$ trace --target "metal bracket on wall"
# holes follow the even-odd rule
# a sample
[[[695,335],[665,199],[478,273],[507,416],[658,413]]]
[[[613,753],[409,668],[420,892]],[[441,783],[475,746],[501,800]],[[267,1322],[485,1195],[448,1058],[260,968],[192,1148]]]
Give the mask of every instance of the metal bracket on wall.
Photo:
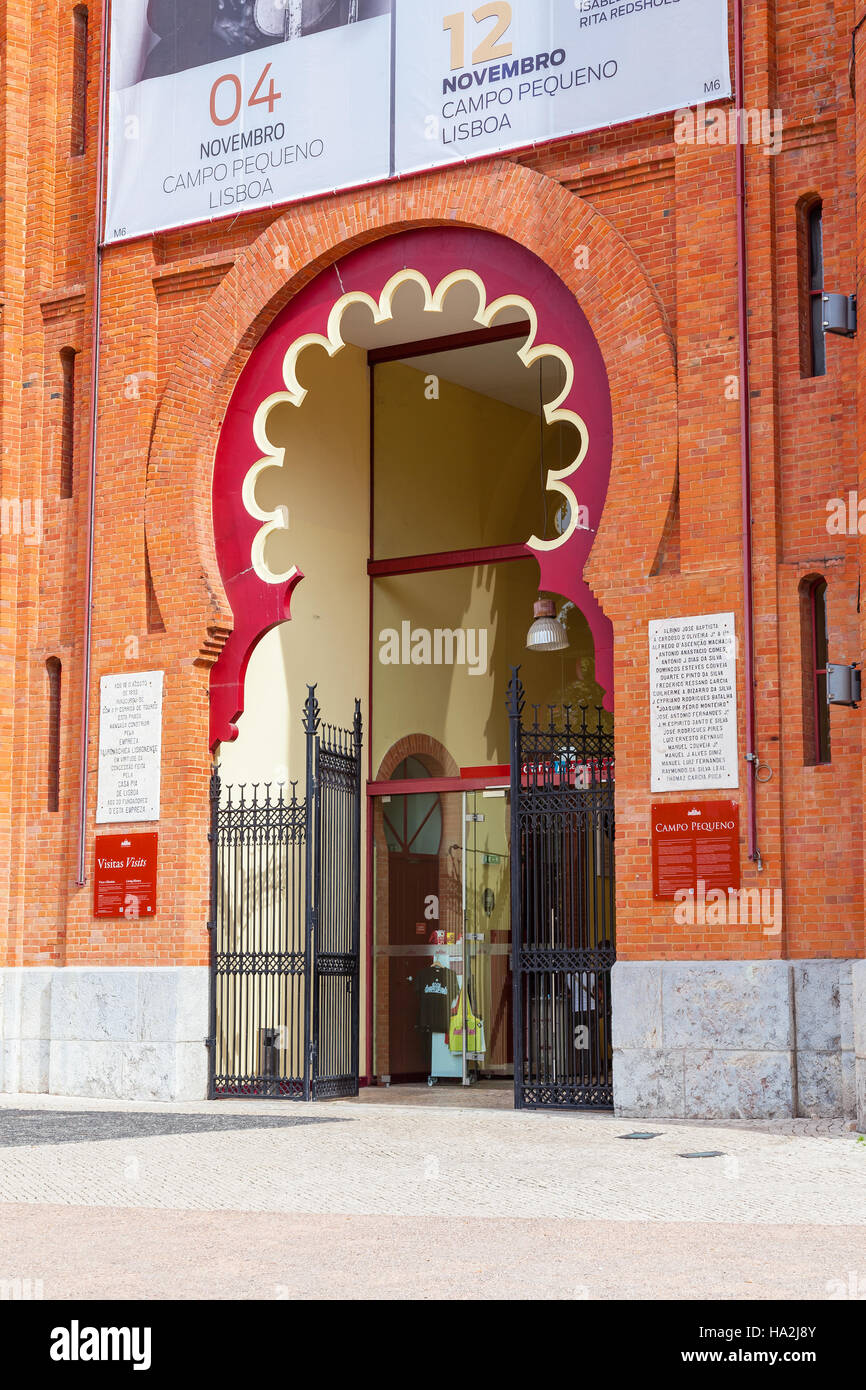
[[[822,296],[823,309],[822,315],[824,333],[831,333],[849,338],[855,336],[857,329],[857,294],[825,293]]]

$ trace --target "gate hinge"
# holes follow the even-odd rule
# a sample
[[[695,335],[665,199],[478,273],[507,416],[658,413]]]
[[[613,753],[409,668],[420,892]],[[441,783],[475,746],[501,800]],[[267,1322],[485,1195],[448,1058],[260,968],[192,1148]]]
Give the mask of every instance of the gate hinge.
[[[211,1037],[204,1038],[204,1045],[209,1048],[216,1046],[215,1045],[215,1038]]]
[[[209,920],[206,924],[206,930],[209,932],[213,932],[215,924]]]

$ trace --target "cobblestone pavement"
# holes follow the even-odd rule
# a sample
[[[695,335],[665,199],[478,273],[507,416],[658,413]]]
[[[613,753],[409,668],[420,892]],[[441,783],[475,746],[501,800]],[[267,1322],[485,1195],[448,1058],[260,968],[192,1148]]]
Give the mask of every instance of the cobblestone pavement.
[[[839,1122],[707,1123],[620,1120],[610,1115],[519,1113],[491,1104],[428,1102],[409,1090],[306,1108],[290,1102],[206,1102],[171,1105],[81,1101],[57,1097],[0,1097],[0,1280],[41,1279],[45,1297],[359,1297],[730,1298],[866,1296],[866,1145]],[[654,1134],[652,1139],[625,1139],[634,1132]]]

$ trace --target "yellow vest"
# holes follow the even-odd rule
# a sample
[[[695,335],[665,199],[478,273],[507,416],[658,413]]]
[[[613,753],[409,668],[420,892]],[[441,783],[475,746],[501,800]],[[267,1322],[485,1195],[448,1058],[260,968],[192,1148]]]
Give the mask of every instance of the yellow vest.
[[[484,1025],[482,1019],[473,1013],[468,994],[466,1000],[466,1052],[471,1053],[485,1053]],[[463,1009],[464,991],[461,990],[451,1014],[449,1026],[448,1041],[449,1051],[463,1053]]]

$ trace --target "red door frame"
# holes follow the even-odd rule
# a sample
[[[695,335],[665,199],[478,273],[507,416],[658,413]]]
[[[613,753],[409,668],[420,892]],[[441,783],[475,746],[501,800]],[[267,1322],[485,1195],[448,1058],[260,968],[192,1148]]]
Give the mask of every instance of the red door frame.
[[[510,773],[503,776],[500,768],[491,768],[491,776],[486,778],[475,777],[402,779],[393,781],[368,781],[366,791],[368,803],[367,829],[367,883],[366,900],[367,928],[366,932],[367,954],[366,1027],[367,1031],[366,1074],[360,1080],[360,1085],[375,1086],[374,1067],[374,1039],[375,1019],[373,974],[375,957],[374,924],[374,904],[373,823],[368,804],[385,796],[511,789]]]

